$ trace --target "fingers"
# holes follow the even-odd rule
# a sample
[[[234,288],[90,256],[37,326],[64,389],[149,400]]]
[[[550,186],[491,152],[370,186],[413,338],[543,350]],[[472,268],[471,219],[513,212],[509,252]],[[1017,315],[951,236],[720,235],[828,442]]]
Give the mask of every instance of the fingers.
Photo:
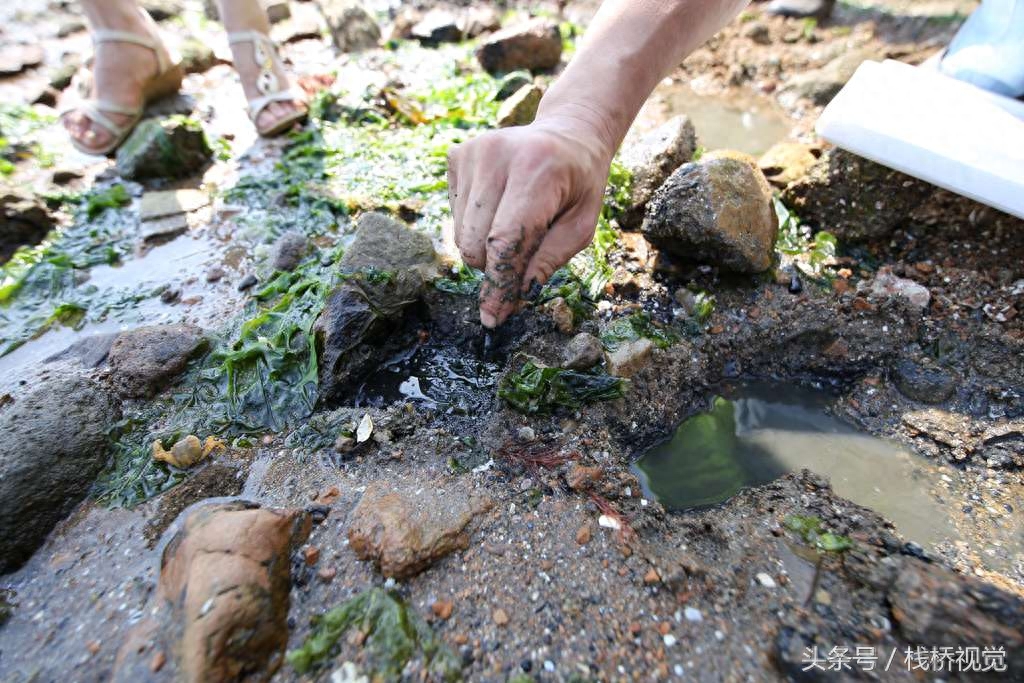
[[[563,215],[548,230],[535,253],[529,262],[524,274],[523,283],[527,290],[535,282],[541,285],[546,284],[556,270],[567,264],[576,254],[588,246],[593,238],[601,202],[599,200],[578,205]]]
[[[482,180],[477,179],[470,188],[468,200],[465,207],[460,229],[456,233],[456,243],[466,264],[474,268],[484,269],[486,260],[486,240],[496,215],[498,207],[506,189],[506,178],[501,174],[496,173]]]

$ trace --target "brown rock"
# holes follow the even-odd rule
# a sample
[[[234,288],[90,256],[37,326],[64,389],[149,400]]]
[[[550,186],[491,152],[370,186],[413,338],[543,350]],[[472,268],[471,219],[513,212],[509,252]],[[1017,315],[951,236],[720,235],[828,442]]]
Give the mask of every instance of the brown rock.
[[[434,616],[442,620],[448,620],[452,615],[454,606],[452,601],[448,600],[438,600],[433,603],[431,607]]]
[[[657,570],[652,566],[645,575],[643,580],[645,584],[650,585],[656,584],[660,582],[661,578]]]
[[[320,558],[320,549],[315,546],[307,546],[303,551],[303,557],[306,564],[310,566],[317,564]]]
[[[676,169],[692,160],[697,146],[696,132],[690,118],[680,114],[635,140],[627,139],[621,154],[621,162],[631,173],[630,204],[620,218],[620,223],[627,228],[638,228],[642,222],[647,204],[657,190]]]
[[[576,491],[584,491],[588,490],[601,480],[604,475],[604,470],[599,466],[585,466],[573,463],[567,475],[567,481],[570,487]]]
[[[550,70],[557,66],[561,58],[562,42],[558,25],[553,21],[539,18],[506,28],[493,34],[482,43],[476,52],[477,59],[485,70],[492,74],[505,73],[522,69],[534,71]]]
[[[493,620],[496,625],[501,626],[506,626],[509,622],[509,618],[507,614],[503,608],[499,608],[493,611]]]
[[[763,272],[772,265],[778,220],[771,202],[771,188],[753,159],[737,153],[706,155],[700,162],[685,164],[674,172],[649,202],[642,230],[647,239],[660,248],[686,260],[711,263],[736,272],[749,273]]]
[[[290,558],[292,550],[306,539],[312,526],[309,516],[298,510],[263,509],[244,501],[197,505],[186,511],[182,522],[164,547],[154,608],[155,616],[130,635],[119,656],[114,678],[119,681],[147,680],[144,670],[153,670],[157,655],[166,650],[178,653],[176,678],[189,681],[266,681],[280,666],[287,643],[290,582]],[[149,647],[139,647],[149,639],[157,653],[148,661],[142,659]]]
[[[574,314],[572,309],[568,304],[563,297],[555,297],[546,303],[543,308],[548,315],[552,320],[556,328],[563,334],[572,334],[575,324]]]
[[[337,573],[337,569],[334,567],[324,567],[319,570],[317,574],[321,581],[325,583],[330,583],[335,577]]]
[[[467,484],[460,481],[444,482],[397,490],[381,481],[370,484],[351,515],[348,536],[351,548],[359,558],[373,561],[386,577],[405,578],[416,574],[451,552],[469,547],[471,526],[474,516],[493,507],[493,501],[470,491]]]
[[[784,141],[774,145],[759,159],[758,163],[761,170],[770,183],[780,188],[784,188],[790,183],[804,177],[815,164],[822,153],[820,148],[802,143],[790,141]]]
[[[533,121],[544,93],[542,88],[534,84],[530,84],[522,87],[508,98],[503,101],[497,115],[497,122],[499,127],[511,127],[528,125]]]
[[[121,333],[113,343],[107,358],[110,369],[110,379],[117,393],[124,397],[142,398],[151,397],[170,384],[175,377],[185,370],[190,359],[205,347],[207,343],[202,331],[194,326],[184,324],[180,325],[162,325],[139,328]]]
[[[592,537],[592,529],[590,523],[586,523],[580,527],[575,536],[576,543],[581,546],[589,543]]]
[[[631,377],[647,363],[653,353],[655,347],[652,341],[646,338],[641,338],[620,345],[616,350],[608,354],[607,365],[609,374],[620,377]]]

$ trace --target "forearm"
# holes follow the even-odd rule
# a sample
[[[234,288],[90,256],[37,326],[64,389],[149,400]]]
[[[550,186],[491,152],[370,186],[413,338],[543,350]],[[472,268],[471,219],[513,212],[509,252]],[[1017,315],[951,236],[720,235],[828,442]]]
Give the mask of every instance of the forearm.
[[[576,55],[543,99],[538,114],[539,121],[574,119],[591,129],[611,156],[615,152],[644,102],[664,75],[723,26],[747,4],[750,0],[606,0],[595,17]]]

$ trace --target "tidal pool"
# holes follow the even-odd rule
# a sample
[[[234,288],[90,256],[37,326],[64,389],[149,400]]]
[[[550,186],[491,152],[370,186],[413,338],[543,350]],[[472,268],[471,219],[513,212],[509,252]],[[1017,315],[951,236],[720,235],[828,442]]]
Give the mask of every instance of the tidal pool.
[[[670,439],[651,448],[634,464],[646,493],[671,510],[685,511],[723,503],[744,488],[767,483],[789,472],[807,469],[829,478],[837,494],[875,511],[892,521],[904,537],[928,548],[959,535],[947,511],[929,492],[937,486],[940,475],[928,461],[887,440],[868,435],[826,413],[826,408],[833,398],[826,392],[781,385],[749,384],[722,389],[722,395],[714,398],[710,410],[685,420]]]

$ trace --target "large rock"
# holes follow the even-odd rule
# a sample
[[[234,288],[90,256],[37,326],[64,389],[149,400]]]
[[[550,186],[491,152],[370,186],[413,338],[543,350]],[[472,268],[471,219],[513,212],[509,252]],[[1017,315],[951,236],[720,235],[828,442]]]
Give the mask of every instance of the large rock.
[[[645,237],[658,247],[683,259],[711,263],[735,272],[755,273],[767,270],[772,264],[778,221],[772,205],[770,187],[753,159],[735,154],[720,156],[708,155],[699,162],[686,164],[676,170],[655,194],[649,203],[642,228]]]
[[[861,48],[845,52],[822,67],[793,76],[783,89],[784,93],[806,98],[819,105],[826,105],[845,85],[864,61],[878,58],[877,52],[866,48]]]
[[[336,46],[341,52],[357,52],[377,47],[381,40],[381,28],[371,13],[358,0],[321,0],[320,6]]]
[[[955,378],[949,373],[938,367],[922,365],[912,360],[901,360],[893,369],[893,378],[898,389],[905,396],[916,401],[929,404],[936,404],[944,402],[955,393],[957,385]]]
[[[772,146],[758,161],[759,167],[770,183],[779,188],[786,188],[790,183],[805,177],[821,155],[821,148],[803,143],[791,141],[783,141]]]
[[[162,120],[148,119],[139,124],[117,151],[116,162],[118,171],[124,178],[138,180],[161,178],[181,178],[193,175],[206,166],[212,157],[212,152],[202,127],[198,122],[181,116],[173,116]]]
[[[456,15],[447,9],[436,8],[429,11],[418,21],[412,26],[410,36],[427,45],[435,45],[445,42],[460,42],[463,37],[463,32]]]
[[[451,552],[469,547],[471,523],[475,516],[491,508],[494,501],[469,491],[467,484],[456,481],[423,485],[397,490],[385,482],[376,482],[368,486],[350,518],[348,536],[350,547],[360,559],[373,561],[386,577],[405,578],[416,574]]]
[[[886,237],[920,205],[934,190],[926,183],[843,150],[833,149],[823,155],[802,179],[790,184],[783,193],[783,201],[806,223],[816,228],[830,231],[843,241],[851,242],[871,240]]]
[[[264,509],[244,501],[199,504],[188,509],[164,547],[157,592],[149,612],[152,616],[131,634],[119,654],[114,679],[120,682],[158,679],[150,667],[154,657],[177,655],[174,666],[162,670],[163,678],[185,681],[268,681],[280,666],[289,635],[288,623],[291,553],[306,540],[311,528],[310,516],[299,510]]]
[[[283,233],[275,242],[271,251],[271,264],[275,270],[290,271],[297,267],[308,252],[310,244],[306,235],[299,230],[290,230]]]
[[[369,212],[360,217],[353,242],[345,253],[340,263],[342,270],[350,273],[368,269],[387,271],[413,270],[427,280],[438,276],[437,256],[430,238],[381,213]]]
[[[11,188],[0,188],[0,264],[6,262],[20,246],[39,244],[56,224],[54,218],[45,205],[38,199],[22,191]]]
[[[630,172],[632,177],[630,205],[619,219],[622,227],[635,228],[642,223],[646,206],[656,191],[676,169],[692,160],[697,148],[696,132],[692,123],[687,116],[678,115],[634,141],[627,140],[620,155],[621,162]]]
[[[201,329],[186,324],[143,327],[121,333],[113,343],[107,357],[111,382],[120,396],[131,398],[142,398],[151,397],[167,386],[187,367],[189,360],[206,347],[207,341]]]
[[[85,497],[107,458],[107,433],[120,414],[119,403],[95,381],[77,376],[56,376],[30,392],[0,413],[0,480],[0,573],[10,572],[22,565],[43,542],[50,531]]]
[[[476,54],[478,61],[485,70],[492,74],[505,73],[521,69],[533,71],[543,71],[555,68],[561,62],[562,42],[558,25],[553,21],[538,18],[500,30],[489,37],[478,47]]]

